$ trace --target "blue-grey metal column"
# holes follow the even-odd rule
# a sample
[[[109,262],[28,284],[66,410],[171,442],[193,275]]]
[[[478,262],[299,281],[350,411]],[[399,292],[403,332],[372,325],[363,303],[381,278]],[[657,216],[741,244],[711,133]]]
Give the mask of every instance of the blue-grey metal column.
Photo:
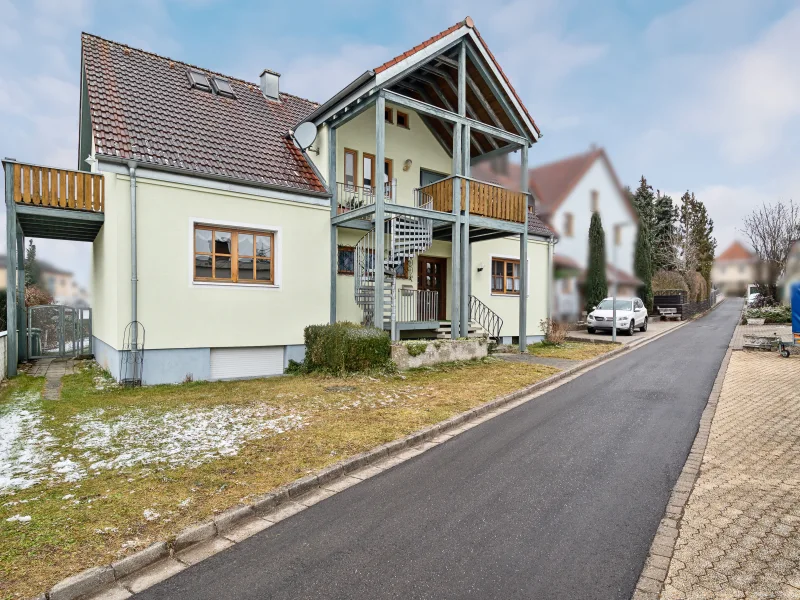
[[[460,314],[460,331],[462,336],[468,336],[469,330],[469,285],[471,276],[470,265],[469,217],[470,207],[470,184],[468,179],[464,179],[462,184],[464,188],[464,204],[463,219],[461,229],[461,263]],[[462,174],[466,177],[470,177],[471,137],[471,129],[469,125],[464,125],[462,136]]]
[[[336,141],[336,129],[329,123],[328,128],[328,174],[327,178],[331,198],[330,215],[332,220],[337,215],[338,209],[338,193],[336,165],[337,154]],[[336,297],[337,291],[338,261],[338,227],[331,223],[330,235],[330,323],[335,323],[337,319],[337,301]]]
[[[16,267],[17,262],[16,215],[13,196],[14,186],[20,183],[13,180],[13,164],[5,163],[5,191],[7,230],[7,332],[7,375],[11,377],[17,375],[18,350],[17,327],[17,282],[12,270]]]
[[[374,276],[375,283],[374,296],[374,326],[383,330],[384,274],[385,239],[384,230],[385,209],[384,205],[385,185],[385,98],[381,90],[376,102],[376,151],[375,164],[376,176],[375,203],[375,243]]]
[[[25,304],[25,253],[24,234],[19,224],[17,222],[17,292],[18,296],[17,309],[18,337],[18,361],[27,361],[27,318]]]
[[[520,295],[519,318],[519,346],[520,352],[526,352],[527,348],[527,315],[528,293],[528,262],[527,258],[528,242],[527,209],[527,204],[526,207],[524,229],[520,237]],[[521,191],[527,195],[528,191],[528,147],[526,142],[521,148],[521,179],[520,183]]]
[[[451,252],[451,292],[450,307],[451,339],[457,339],[460,335],[460,326],[461,254],[460,234],[461,226],[460,206],[461,192],[461,180],[459,176],[461,169],[461,136],[462,128],[460,124],[456,123],[453,129],[454,134],[453,147],[453,168],[454,172],[453,187],[452,211],[455,217],[452,227]]]

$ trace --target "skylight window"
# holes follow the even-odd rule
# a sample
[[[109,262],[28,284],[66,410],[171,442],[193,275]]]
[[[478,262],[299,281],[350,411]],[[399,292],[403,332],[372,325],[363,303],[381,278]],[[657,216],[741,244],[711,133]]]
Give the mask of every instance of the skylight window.
[[[211,91],[211,86],[207,78],[203,73],[189,69],[188,74],[191,86],[205,91]]]
[[[216,92],[220,95],[227,96],[233,98],[235,97],[233,89],[229,81],[218,77],[213,77],[211,80],[213,86]]]

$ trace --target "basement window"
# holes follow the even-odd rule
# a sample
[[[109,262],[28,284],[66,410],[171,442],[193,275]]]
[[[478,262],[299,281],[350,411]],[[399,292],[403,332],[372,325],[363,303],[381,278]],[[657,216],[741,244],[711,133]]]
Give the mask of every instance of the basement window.
[[[218,77],[214,77],[210,80],[217,94],[235,99],[235,95],[232,87],[229,81]]]
[[[211,86],[209,82],[207,77],[202,73],[192,70],[188,70],[188,76],[192,87],[206,91],[211,91]]]

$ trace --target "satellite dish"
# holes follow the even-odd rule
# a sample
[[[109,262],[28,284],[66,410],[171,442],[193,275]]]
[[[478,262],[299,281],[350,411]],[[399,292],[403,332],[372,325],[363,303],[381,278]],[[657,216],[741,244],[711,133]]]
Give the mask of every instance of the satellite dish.
[[[294,130],[294,137],[300,147],[305,150],[312,145],[317,136],[317,127],[311,122],[303,122]]]

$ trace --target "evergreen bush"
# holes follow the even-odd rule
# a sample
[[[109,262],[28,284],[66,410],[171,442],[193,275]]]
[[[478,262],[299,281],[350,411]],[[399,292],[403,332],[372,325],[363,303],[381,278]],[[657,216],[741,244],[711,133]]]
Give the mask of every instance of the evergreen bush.
[[[662,270],[657,272],[653,275],[652,282],[652,288],[654,292],[680,290],[687,292],[689,292],[689,288],[683,276],[678,271],[670,271]]]
[[[592,216],[589,232],[589,251],[587,275],[585,290],[586,311],[591,312],[595,306],[608,296],[608,286],[606,272],[605,237],[599,213],[595,212]]]
[[[332,324],[307,326],[304,331],[304,337],[306,349],[305,367],[309,371],[323,371],[338,375],[344,373],[388,368],[390,361],[391,342],[388,333],[375,328],[370,328],[348,322],[340,322]]]

